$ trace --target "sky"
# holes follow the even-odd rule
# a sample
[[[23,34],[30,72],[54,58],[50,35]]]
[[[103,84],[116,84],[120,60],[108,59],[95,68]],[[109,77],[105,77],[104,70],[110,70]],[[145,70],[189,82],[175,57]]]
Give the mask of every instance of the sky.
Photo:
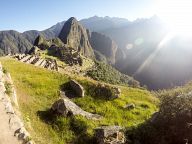
[[[50,27],[58,22],[64,21],[71,17],[75,17],[79,20],[85,18],[91,17],[95,15],[105,17],[103,16],[117,17],[126,18],[131,21],[140,18],[147,18],[152,16],[156,14],[155,11],[155,5],[154,0],[0,0],[0,30],[8,30],[12,29],[21,32],[28,30],[43,30]]]

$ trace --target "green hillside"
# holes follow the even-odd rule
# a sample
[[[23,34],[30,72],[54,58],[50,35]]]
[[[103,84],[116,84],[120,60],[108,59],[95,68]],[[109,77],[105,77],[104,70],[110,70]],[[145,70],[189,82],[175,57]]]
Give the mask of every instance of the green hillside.
[[[157,110],[157,105],[158,101],[149,91],[140,89],[127,87],[119,86],[122,92],[120,98],[113,100],[108,100],[104,99],[102,95],[98,96],[93,94],[94,92],[89,88],[96,85],[99,82],[92,80],[88,79],[84,77],[74,76],[73,77],[44,69],[36,67],[32,65],[22,63],[9,58],[0,58],[1,63],[6,70],[11,73],[12,78],[17,91],[18,98],[20,109],[27,128],[30,133],[37,144],[60,144],[73,142],[74,143],[82,143],[84,144],[93,143],[93,129],[99,126],[104,125],[119,125],[128,128],[140,124],[149,119],[152,113]],[[75,79],[81,83],[84,87],[86,91],[84,98],[73,98],[73,101],[78,105],[84,110],[93,113],[101,114],[104,118],[100,121],[96,121],[88,120],[80,116],[63,118],[53,115],[49,110],[54,102],[59,98],[59,93],[61,86],[70,80],[71,78]],[[125,104],[135,103],[136,107],[135,109],[131,110],[124,109]]]

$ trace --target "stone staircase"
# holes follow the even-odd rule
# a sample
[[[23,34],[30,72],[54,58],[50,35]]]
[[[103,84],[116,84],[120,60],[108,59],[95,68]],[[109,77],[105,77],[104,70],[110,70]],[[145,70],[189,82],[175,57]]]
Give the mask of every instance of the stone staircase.
[[[51,70],[59,71],[58,65],[56,60],[52,59],[46,59],[40,58],[40,57],[36,55],[22,54],[16,54],[12,56],[13,58],[17,59],[17,60],[28,64],[32,64],[36,66],[37,66]]]

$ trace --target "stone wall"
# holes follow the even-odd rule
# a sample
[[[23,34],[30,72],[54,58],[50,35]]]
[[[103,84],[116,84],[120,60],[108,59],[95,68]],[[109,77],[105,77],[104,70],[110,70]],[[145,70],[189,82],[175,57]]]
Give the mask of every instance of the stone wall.
[[[3,73],[3,69],[1,63],[0,66],[0,102],[2,102],[3,103],[5,107],[5,111],[9,117],[9,121],[6,123],[9,123],[9,127],[10,129],[13,133],[13,135],[17,137],[20,142],[21,140],[22,144],[34,144],[34,143],[31,139],[31,137],[29,133],[27,131],[24,126],[24,124],[20,117],[21,115],[19,111],[19,107],[18,105],[16,92],[14,88],[13,82],[9,73]],[[6,94],[6,90],[5,83],[10,83],[11,85],[11,92],[9,96]],[[14,108],[12,104],[12,102],[14,104]]]

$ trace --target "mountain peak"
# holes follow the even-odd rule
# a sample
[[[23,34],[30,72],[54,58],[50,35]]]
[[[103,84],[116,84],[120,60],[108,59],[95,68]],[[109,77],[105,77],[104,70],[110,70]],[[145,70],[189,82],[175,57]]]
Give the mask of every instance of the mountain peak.
[[[77,23],[79,21],[74,17],[69,18],[66,22],[71,23]]]
[[[83,55],[88,57],[92,57],[94,56],[92,48],[89,42],[89,38],[87,30],[75,19],[77,18],[72,17],[71,18],[67,20],[62,29],[59,35],[59,38],[66,44],[71,47],[75,49]]]

